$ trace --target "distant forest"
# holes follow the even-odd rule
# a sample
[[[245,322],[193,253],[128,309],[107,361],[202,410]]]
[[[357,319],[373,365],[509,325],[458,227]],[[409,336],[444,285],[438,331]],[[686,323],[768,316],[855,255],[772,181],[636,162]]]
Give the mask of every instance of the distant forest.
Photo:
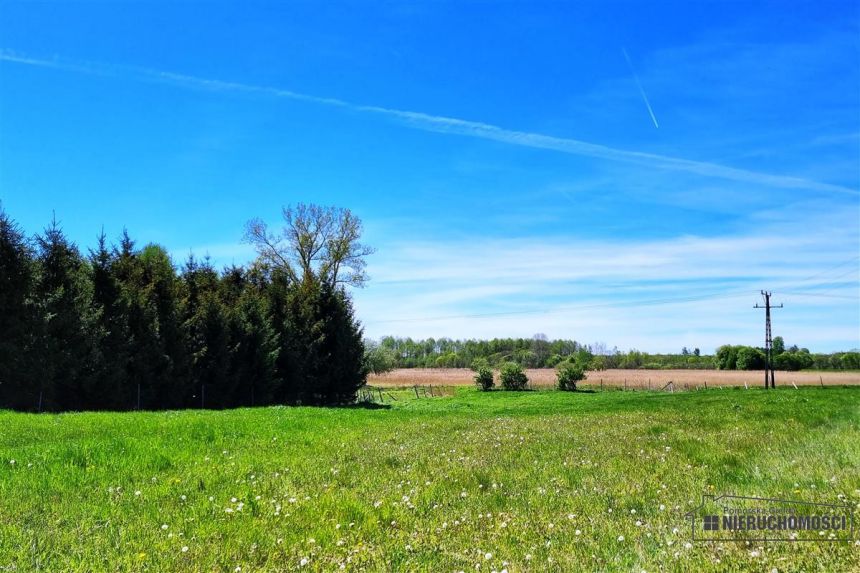
[[[715,355],[703,355],[698,348],[683,348],[678,354],[651,354],[634,350],[623,352],[615,348],[610,350],[601,344],[588,345],[572,340],[548,340],[546,336],[539,334],[531,338],[510,338],[486,340],[457,340],[446,338],[417,340],[390,336],[382,338],[371,350],[378,355],[377,362],[397,368],[456,368],[471,367],[475,360],[484,359],[492,366],[498,366],[505,362],[515,362],[526,368],[553,368],[565,362],[572,362],[589,370],[618,369],[700,369],[755,370],[764,369],[764,349],[754,347],[725,345],[719,348]],[[827,370],[860,369],[860,352],[854,351],[829,354],[812,354],[807,349],[794,346],[786,348],[782,338],[774,337],[774,368],[782,370],[820,369]]]
[[[219,272],[209,262],[190,255],[178,269],[163,246],[148,244],[139,247],[125,231],[116,245],[109,245],[104,233],[86,254],[66,237],[57,222],[33,237],[27,237],[13,220],[0,208],[0,408],[34,411],[211,408],[291,403],[351,403],[366,379],[364,344],[345,285],[363,282],[363,252],[357,242],[361,224],[346,210],[300,205],[295,209],[284,209],[285,233],[272,233],[259,221],[250,221],[246,233],[261,255],[250,266],[231,266]]]

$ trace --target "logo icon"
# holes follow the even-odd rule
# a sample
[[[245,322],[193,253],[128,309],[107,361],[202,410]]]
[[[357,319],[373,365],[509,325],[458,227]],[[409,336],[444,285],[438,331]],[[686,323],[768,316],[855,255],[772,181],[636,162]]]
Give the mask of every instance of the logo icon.
[[[700,541],[814,541],[823,542],[854,540],[854,507],[842,504],[830,504],[792,500],[726,495],[702,495],[702,504],[685,515],[690,521],[692,539]]]

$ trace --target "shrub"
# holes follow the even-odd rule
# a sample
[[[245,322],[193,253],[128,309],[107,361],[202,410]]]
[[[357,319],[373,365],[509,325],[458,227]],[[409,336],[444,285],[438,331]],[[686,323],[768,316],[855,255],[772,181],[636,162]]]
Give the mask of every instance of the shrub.
[[[562,366],[557,372],[557,387],[559,390],[570,391],[575,391],[577,382],[585,379],[586,375],[583,369],[579,366],[569,363]]]
[[[528,378],[520,365],[514,362],[507,362],[501,366],[500,373],[500,378],[501,386],[506,390],[521,390],[525,389],[528,383]]]
[[[485,368],[487,369],[491,368],[487,359],[483,357],[479,357],[474,359],[473,359],[470,365],[470,369],[476,373]]]
[[[493,371],[487,366],[482,365],[478,367],[474,380],[479,389],[483,391],[488,391],[494,386]]]

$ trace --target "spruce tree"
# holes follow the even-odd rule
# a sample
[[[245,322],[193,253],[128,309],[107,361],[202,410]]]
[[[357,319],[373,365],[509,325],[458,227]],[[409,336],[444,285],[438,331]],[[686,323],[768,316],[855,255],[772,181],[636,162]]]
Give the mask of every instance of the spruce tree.
[[[35,387],[32,374],[33,338],[37,325],[32,298],[34,282],[33,269],[34,263],[31,247],[17,224],[0,207],[0,408],[33,409],[37,407],[38,391]]]
[[[42,321],[37,347],[40,358],[33,370],[40,376],[40,391],[43,396],[43,408],[65,410],[91,407],[94,355],[96,348],[95,332],[96,314],[92,307],[92,288],[84,262],[76,246],[68,241],[55,220],[49,228],[36,238],[38,249],[38,279],[36,283],[36,294]]]

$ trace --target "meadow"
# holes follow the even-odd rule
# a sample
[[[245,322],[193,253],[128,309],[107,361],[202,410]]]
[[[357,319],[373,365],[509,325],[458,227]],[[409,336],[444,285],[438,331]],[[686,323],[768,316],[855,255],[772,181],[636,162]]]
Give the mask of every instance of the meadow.
[[[782,387],[773,391],[718,389],[695,392],[481,392],[460,387],[450,396],[417,399],[410,390],[391,390],[387,404],[345,408],[277,407],[215,411],[36,414],[0,412],[0,571],[498,571],[860,571],[860,542],[756,543],[693,542],[685,512],[698,505],[703,492],[860,504],[860,387]]]

